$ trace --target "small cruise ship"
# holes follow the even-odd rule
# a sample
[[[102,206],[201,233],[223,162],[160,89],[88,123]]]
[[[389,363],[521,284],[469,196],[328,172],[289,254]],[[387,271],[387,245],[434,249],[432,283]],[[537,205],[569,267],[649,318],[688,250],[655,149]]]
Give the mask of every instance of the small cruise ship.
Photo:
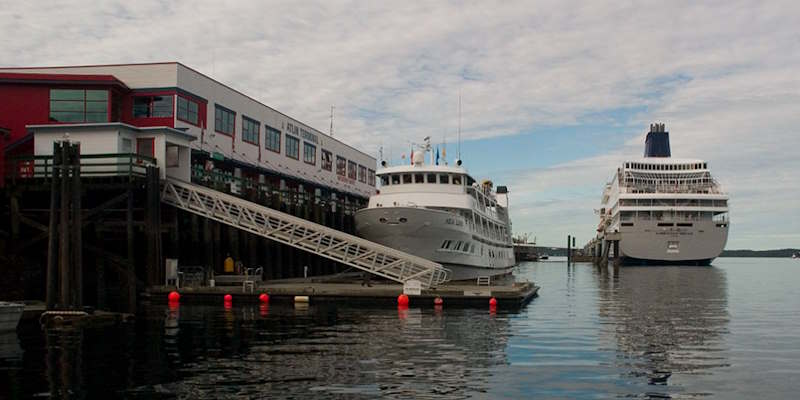
[[[375,174],[380,180],[379,193],[370,197],[368,207],[360,210],[355,215],[356,231],[358,235],[375,242],[440,263],[451,271],[450,280],[467,280],[510,273],[515,263],[508,209],[508,192],[505,186],[498,186],[495,190],[491,181],[477,182],[457,160],[456,166],[440,165],[433,160],[430,143],[428,141],[420,150],[412,153],[410,165],[388,166],[383,162],[383,167]],[[427,154],[431,154],[429,163],[424,162]]]
[[[602,197],[598,233],[619,233],[620,262],[629,265],[669,264],[684,265],[708,265],[721,254],[726,244],[729,231],[728,196],[711,174],[707,162],[703,160],[671,158],[669,135],[662,123],[651,124],[646,138],[644,158],[626,161],[617,170],[612,181],[605,186]]]

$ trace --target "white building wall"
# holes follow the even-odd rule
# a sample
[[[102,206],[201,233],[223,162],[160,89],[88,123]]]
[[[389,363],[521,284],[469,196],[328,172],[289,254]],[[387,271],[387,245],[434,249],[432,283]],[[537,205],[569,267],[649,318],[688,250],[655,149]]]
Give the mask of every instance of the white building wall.
[[[177,140],[180,147],[179,154],[179,167],[166,168],[166,148],[167,142],[174,143],[164,132],[136,132],[126,128],[117,129],[113,128],[105,129],[78,127],[69,127],[69,140],[79,142],[81,154],[137,153],[137,139],[153,139],[154,149],[154,156],[162,179],[168,176],[186,181],[190,181],[190,151],[187,143],[182,139]],[[59,141],[64,139],[64,130],[53,131],[49,129],[38,130],[34,129],[34,155],[53,155],[53,141]],[[132,145],[131,149],[123,149],[123,139],[129,139]],[[106,171],[111,167],[104,166],[95,168],[96,171]],[[109,163],[109,159],[97,159],[97,163]],[[118,170],[124,171],[129,168],[121,165]],[[92,167],[83,166],[83,170],[91,171]],[[127,163],[129,159],[125,158],[117,161]],[[82,164],[94,162],[87,159]]]

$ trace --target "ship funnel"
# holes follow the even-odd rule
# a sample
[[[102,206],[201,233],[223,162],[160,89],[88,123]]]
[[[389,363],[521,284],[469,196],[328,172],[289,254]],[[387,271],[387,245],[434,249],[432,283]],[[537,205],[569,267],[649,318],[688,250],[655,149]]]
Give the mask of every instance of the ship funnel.
[[[661,123],[650,124],[650,130],[647,135],[645,145],[644,157],[670,157],[671,155],[669,140],[669,133],[665,129],[665,124]]]

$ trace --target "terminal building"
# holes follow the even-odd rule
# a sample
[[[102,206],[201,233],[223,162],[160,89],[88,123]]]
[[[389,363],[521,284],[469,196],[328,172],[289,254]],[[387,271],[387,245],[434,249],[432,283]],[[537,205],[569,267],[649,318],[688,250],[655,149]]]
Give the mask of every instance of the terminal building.
[[[354,233],[353,215],[376,191],[376,158],[178,62],[159,63],[28,68],[0,68],[0,190],[4,198],[0,213],[10,215],[11,224],[0,229],[0,244],[10,251],[18,249],[25,261],[18,264],[30,281],[24,295],[34,299],[43,285],[47,250],[46,236],[48,202],[47,171],[36,188],[19,186],[24,177],[40,177],[42,160],[53,163],[54,144],[66,140],[79,143],[81,163],[87,155],[104,155],[122,159],[127,153],[129,162],[155,164],[162,177],[206,186],[347,233]],[[164,263],[146,260],[146,243],[156,243],[153,234],[163,237],[164,247],[153,257],[175,258],[183,265],[198,265],[213,273],[222,273],[223,262],[229,255],[246,267],[262,266],[264,279],[330,274],[344,270],[345,266],[286,245],[247,234],[214,221],[167,207],[155,217],[164,224],[147,233],[146,218],[154,207],[144,206],[142,190],[129,199],[126,220],[124,201],[106,209],[100,221],[94,211],[84,211],[96,220],[83,224],[84,250],[93,253],[99,269],[114,265],[133,269],[138,279],[156,285],[164,270],[146,279],[150,264]],[[99,207],[121,194],[93,182],[82,187],[84,209]],[[105,285],[133,285],[121,272],[117,280],[108,278]],[[91,175],[96,167],[81,165],[81,173]]]
[[[7,167],[5,158],[21,154],[45,154],[52,151],[52,139],[68,133],[74,138],[80,132],[84,133],[78,140],[94,152],[115,153],[133,152],[148,156],[165,155],[161,161],[170,165],[189,161],[194,178],[200,177],[198,171],[228,176],[233,192],[244,190],[239,183],[251,180],[285,191],[295,191],[360,204],[375,192],[375,158],[346,144],[180,63],[163,63],[29,68],[0,68],[0,165]],[[180,155],[180,144],[188,140],[191,157]],[[175,141],[158,140],[156,132]]]

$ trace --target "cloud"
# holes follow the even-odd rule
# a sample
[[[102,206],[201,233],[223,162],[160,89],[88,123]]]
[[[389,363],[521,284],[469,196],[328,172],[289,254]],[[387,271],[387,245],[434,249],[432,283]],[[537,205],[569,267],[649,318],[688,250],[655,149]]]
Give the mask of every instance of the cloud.
[[[134,2],[5,2],[0,9],[0,23],[7,34],[0,36],[0,63],[9,66],[90,64],[178,60],[326,132],[331,104],[336,106],[335,135],[375,155],[380,144],[406,149],[407,143],[428,135],[454,142],[458,123],[458,95],[462,97],[462,135],[465,140],[539,134],[543,143],[552,140],[542,130],[601,124],[615,127],[619,145],[604,154],[574,161],[565,148],[563,161],[545,169],[504,172],[532,184],[516,193],[515,229],[534,231],[558,244],[567,233],[590,235],[601,186],[623,158],[640,155],[644,128],[654,119],[668,122],[675,155],[708,159],[733,198],[731,247],[797,246],[800,224],[793,201],[800,193],[790,171],[798,170],[797,140],[800,51],[800,35],[795,27],[800,11],[797,2],[547,2],[398,2],[238,2],[229,5],[211,1],[169,2],[143,0]],[[780,235],[773,239],[751,239],[772,233]],[[770,226],[759,226],[758,221],[771,221]],[[592,142],[612,139],[591,137]]]

